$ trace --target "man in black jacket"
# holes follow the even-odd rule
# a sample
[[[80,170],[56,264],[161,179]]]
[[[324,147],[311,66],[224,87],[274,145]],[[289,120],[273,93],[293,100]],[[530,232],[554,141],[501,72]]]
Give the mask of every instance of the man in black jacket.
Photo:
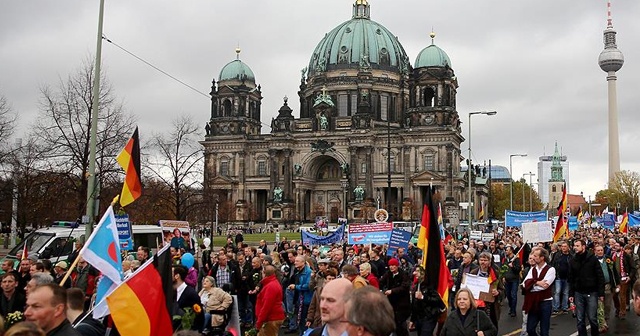
[[[569,280],[570,288],[569,301],[575,304],[576,309],[578,336],[587,336],[585,317],[589,318],[589,323],[591,327],[591,335],[595,336],[599,335],[599,330],[597,318],[597,312],[598,300],[604,301],[604,275],[602,269],[596,256],[586,250],[586,245],[584,241],[580,239],[575,239],[574,244],[575,257],[570,261]]]
[[[173,268],[173,286],[176,291],[176,298],[178,309],[179,307],[178,315],[184,315],[187,308],[195,311],[195,306],[200,306],[200,310],[202,310],[201,300],[194,288],[187,285],[184,281],[188,272],[187,268],[181,265],[175,265]],[[195,315],[195,319],[191,328],[191,330],[202,330],[204,319],[204,314],[200,313]],[[174,320],[174,331],[179,325],[181,320]]]
[[[33,322],[46,332],[47,336],[82,336],[78,331],[73,328],[71,324],[67,319],[66,309],[67,307],[67,300],[66,289],[54,283],[39,286],[30,293],[27,299],[27,306],[24,314],[27,321]]]
[[[408,275],[399,269],[399,261],[393,258],[388,261],[389,270],[380,278],[380,287],[389,300],[391,306],[393,306],[395,314],[394,316],[396,327],[396,331],[395,332],[397,336],[408,336],[407,320],[411,314],[410,293],[410,279]]]

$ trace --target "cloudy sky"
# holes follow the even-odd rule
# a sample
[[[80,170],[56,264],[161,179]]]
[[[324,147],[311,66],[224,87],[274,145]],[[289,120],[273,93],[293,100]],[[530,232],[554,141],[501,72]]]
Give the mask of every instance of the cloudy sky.
[[[496,109],[497,116],[475,116],[473,120],[473,159],[477,162],[491,159],[494,164],[509,167],[509,154],[528,153],[527,157],[513,159],[513,176],[517,178],[530,171],[536,173],[538,156],[552,154],[555,140],[570,161],[570,194],[584,192],[586,197],[605,187],[607,176],[607,75],[598,67],[597,58],[603,47],[602,32],[606,25],[606,0],[547,0],[525,1],[501,0],[371,0],[371,17],[397,35],[413,63],[420,50],[430,44],[429,31],[437,32],[436,44],[448,53],[460,84],[457,98],[464,136],[468,135],[467,112]],[[120,46],[206,94],[223,66],[234,59],[236,45],[242,48],[241,59],[251,67],[263,92],[263,132],[268,132],[271,118],[276,115],[285,95],[296,101],[301,69],[307,66],[313,49],[323,36],[338,24],[351,18],[352,0],[195,0],[181,1],[159,0],[106,0],[103,34]],[[36,116],[41,85],[52,85],[76,70],[95,53],[99,0],[31,0],[27,1],[4,1],[0,7],[0,90],[20,116],[20,134],[28,131]],[[174,81],[111,44],[103,43],[103,68],[127,111],[137,116],[141,134],[170,129],[170,121],[178,114],[190,114],[204,126],[210,115],[210,101],[202,95]],[[613,1],[613,22],[618,34],[618,46],[625,54],[625,65],[618,74],[618,93],[621,169],[640,171],[640,114],[637,109],[640,66],[640,1]],[[294,114],[298,115],[299,106],[293,103]],[[461,146],[466,156],[467,143]]]

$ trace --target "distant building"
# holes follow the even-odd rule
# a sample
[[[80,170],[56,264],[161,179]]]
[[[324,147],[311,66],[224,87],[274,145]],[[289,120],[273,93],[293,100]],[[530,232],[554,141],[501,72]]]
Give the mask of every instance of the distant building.
[[[422,196],[431,185],[439,190],[445,223],[456,223],[461,216],[459,203],[468,201],[467,178],[459,169],[463,160],[460,145],[463,140],[460,118],[456,108],[458,82],[447,54],[434,43],[435,34],[431,33],[432,43],[419,52],[413,65],[396,36],[370,18],[370,6],[366,0],[357,0],[353,5],[353,17],[326,33],[312,53],[307,67],[302,68],[298,96],[290,101],[285,98],[277,116],[271,120],[271,133],[262,133],[262,91],[251,68],[238,57],[222,68],[217,82],[213,81],[211,89],[211,112],[205,125],[206,136],[201,143],[204,148],[204,182],[207,198],[213,198],[232,213],[228,220],[238,223],[257,222],[277,224],[312,221],[318,216],[324,216],[334,223],[342,216],[354,221],[371,220],[376,206],[386,207],[394,220],[417,220],[421,214]],[[486,192],[485,180],[476,177],[473,197],[479,205]],[[297,112],[288,105],[293,101],[300,104]]]
[[[557,154],[558,163],[562,169],[561,170],[561,180],[566,181],[568,189],[569,187],[569,164],[567,156],[560,154],[557,147],[557,142],[554,155],[547,155],[539,157],[537,176],[538,176],[538,194],[543,205],[548,204],[550,200],[549,196],[550,190],[550,180],[552,176],[551,168],[553,163],[553,157]]]

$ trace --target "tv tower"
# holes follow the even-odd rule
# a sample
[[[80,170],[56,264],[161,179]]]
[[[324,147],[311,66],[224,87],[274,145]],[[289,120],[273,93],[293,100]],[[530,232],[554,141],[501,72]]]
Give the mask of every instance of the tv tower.
[[[616,80],[617,82],[616,72],[621,69],[624,63],[624,57],[621,51],[617,49],[616,38],[616,32],[613,27],[611,13],[611,4],[609,0],[607,2],[607,27],[604,31],[604,50],[600,53],[598,61],[600,68],[607,73],[608,91],[608,136],[609,144],[608,148],[609,152],[608,163],[608,181],[611,182],[614,178],[616,173],[620,171],[620,158],[619,145],[618,122],[617,97]]]

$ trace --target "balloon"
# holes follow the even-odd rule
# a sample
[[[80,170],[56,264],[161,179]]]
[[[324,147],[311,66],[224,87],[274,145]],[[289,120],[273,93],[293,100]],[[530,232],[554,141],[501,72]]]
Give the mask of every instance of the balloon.
[[[186,253],[182,255],[181,260],[182,265],[188,268],[190,268],[193,266],[194,262],[194,256],[190,253]]]
[[[205,238],[203,239],[203,243],[205,247],[205,248],[209,248],[211,242],[210,238]]]

